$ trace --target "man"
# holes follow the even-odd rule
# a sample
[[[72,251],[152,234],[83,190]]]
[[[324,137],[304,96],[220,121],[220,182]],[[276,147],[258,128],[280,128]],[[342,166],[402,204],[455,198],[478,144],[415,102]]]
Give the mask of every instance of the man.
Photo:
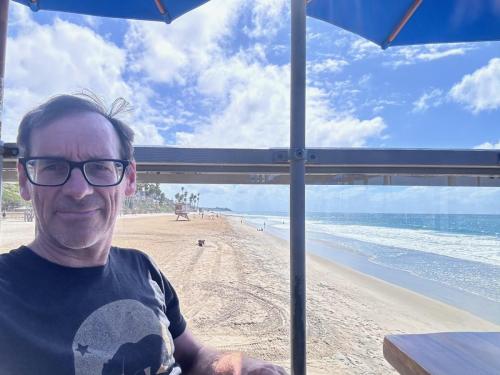
[[[133,159],[133,132],[127,125],[104,111],[100,105],[86,98],[64,95],[52,99],[25,115],[19,127],[18,144],[22,156],[18,166],[20,192],[23,199],[32,201],[36,220],[36,236],[32,243],[0,256],[0,374],[182,374],[286,374],[281,367],[245,357],[238,353],[219,353],[198,343],[188,329],[180,311],[178,299],[174,289],[150,258],[136,250],[112,247],[111,242],[117,215],[125,197],[134,194],[136,186],[136,165]]]

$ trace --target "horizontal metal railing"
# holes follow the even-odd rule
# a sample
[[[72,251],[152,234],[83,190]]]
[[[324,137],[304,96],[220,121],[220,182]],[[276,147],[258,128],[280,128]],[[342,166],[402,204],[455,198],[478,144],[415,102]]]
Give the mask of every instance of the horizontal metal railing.
[[[306,185],[391,185],[416,186],[500,186],[500,150],[448,150],[426,149],[379,149],[357,148],[312,148],[306,150]],[[138,178],[140,182],[211,184],[279,184],[286,185],[290,182],[288,149],[243,149],[187,148],[139,146],[134,150],[137,163]],[[4,146],[3,181],[15,181],[17,177],[16,166],[16,144],[6,142]]]

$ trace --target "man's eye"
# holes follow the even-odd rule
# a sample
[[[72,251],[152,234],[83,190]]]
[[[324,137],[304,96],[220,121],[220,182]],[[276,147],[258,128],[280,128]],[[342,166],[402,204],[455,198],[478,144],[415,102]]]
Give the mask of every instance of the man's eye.
[[[109,163],[93,163],[88,166],[89,169],[94,172],[110,172],[112,169],[112,165]]]
[[[61,164],[53,163],[54,164],[49,164],[42,167],[42,170],[45,171],[56,171],[61,169],[62,167],[62,165]]]

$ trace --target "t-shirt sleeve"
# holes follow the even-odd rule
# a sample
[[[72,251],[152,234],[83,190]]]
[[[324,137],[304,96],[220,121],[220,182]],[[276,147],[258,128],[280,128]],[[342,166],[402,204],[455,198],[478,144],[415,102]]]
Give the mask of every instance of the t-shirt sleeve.
[[[165,300],[166,304],[166,309],[165,313],[170,322],[170,326],[169,329],[173,339],[181,335],[185,330],[186,326],[186,322],[182,314],[181,315],[179,300],[174,288],[162,273],[160,272],[164,287]]]
[[[169,330],[173,339],[181,335],[186,330],[186,322],[180,310],[180,305],[178,296],[174,288],[165,276],[150,257],[143,253],[141,253],[145,256],[151,277],[159,286],[164,296],[164,300],[165,304],[164,308],[164,312],[170,323]]]

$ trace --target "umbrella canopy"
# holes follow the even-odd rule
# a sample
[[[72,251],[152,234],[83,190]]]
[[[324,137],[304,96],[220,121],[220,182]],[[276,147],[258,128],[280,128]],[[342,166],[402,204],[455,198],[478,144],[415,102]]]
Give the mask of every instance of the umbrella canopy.
[[[433,43],[468,42],[500,40],[500,0],[309,0],[307,7],[307,15],[331,23],[361,36],[384,48],[390,45],[407,45]]]
[[[125,1],[115,0],[87,0],[83,1],[79,0],[13,0],[19,3],[28,6],[34,11],[43,10],[49,10],[90,15],[95,16],[132,19],[170,22],[180,16],[208,1],[209,0],[186,0],[178,1],[156,0]]]

